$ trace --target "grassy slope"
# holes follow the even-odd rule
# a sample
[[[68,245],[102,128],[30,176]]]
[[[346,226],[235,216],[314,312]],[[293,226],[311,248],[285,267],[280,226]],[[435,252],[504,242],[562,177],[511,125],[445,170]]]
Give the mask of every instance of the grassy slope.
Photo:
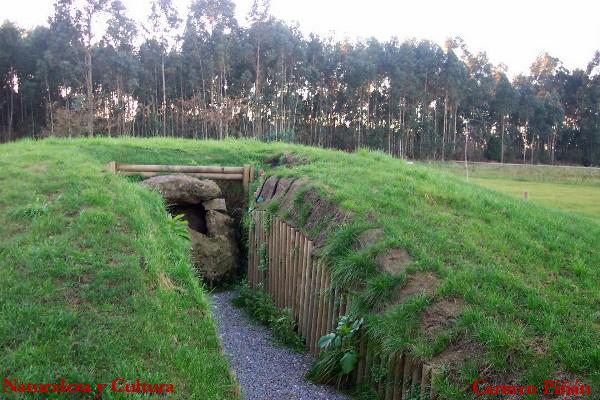
[[[192,270],[185,241],[173,233],[159,196],[123,179],[102,172],[102,164],[85,152],[78,151],[78,147],[55,142],[22,142],[0,146],[0,279],[2,289],[0,293],[0,376],[14,378],[22,382],[58,382],[62,376],[69,382],[107,383],[120,376],[132,381],[138,377],[147,382],[173,383],[180,399],[230,399],[232,386],[210,313],[207,298]],[[125,398],[140,398],[132,394]]]
[[[582,218],[520,201],[473,185],[466,185],[458,179],[376,153],[361,152],[356,155],[285,145],[269,145],[253,142],[196,142],[180,140],[84,140],[80,141],[46,141],[40,144],[21,143],[4,146],[2,162],[9,159],[26,166],[23,153],[42,153],[65,157],[68,153],[90,166],[89,175],[98,180],[109,179],[113,184],[112,201],[119,199],[123,189],[134,190],[123,179],[102,177],[98,172],[102,164],[111,160],[122,162],[237,165],[256,160],[286,148],[304,154],[313,162],[277,173],[309,176],[324,187],[334,200],[355,214],[355,226],[383,226],[386,233],[381,249],[394,246],[406,247],[415,260],[407,274],[431,270],[441,278],[442,284],[434,297],[418,296],[384,314],[374,314],[369,319],[372,332],[383,339],[385,352],[404,348],[426,358],[432,357],[460,335],[483,346],[486,354],[474,356],[472,368],[465,368],[455,380],[466,384],[475,374],[472,369],[488,366],[499,373],[514,371],[520,382],[538,384],[558,371],[574,373],[587,379],[600,391],[600,281],[600,226]],[[392,279],[375,271],[366,260],[374,255],[342,253],[335,255],[334,264],[339,281],[360,277],[368,286],[361,296],[366,300],[383,301],[401,286],[404,278]],[[456,324],[432,340],[418,330],[420,313],[435,299],[444,297],[463,297],[467,305]],[[40,245],[33,241],[39,233],[35,228],[25,234],[30,243],[11,243],[12,252],[1,252],[12,257],[11,265],[23,265],[25,270],[35,268],[47,271],[48,261],[32,265],[17,253],[17,249],[28,249],[29,254]],[[12,197],[20,197],[31,203],[35,198],[29,191],[42,190],[28,172],[22,172],[20,181],[29,187],[8,196],[0,203],[5,211],[13,202]],[[47,185],[57,184],[55,179],[44,179],[41,171],[36,178]],[[69,275],[60,281],[72,286],[78,280]],[[85,191],[75,188],[71,193],[81,193],[76,203],[83,202]],[[346,239],[343,232],[331,240],[342,243]],[[18,330],[27,342],[31,330]],[[56,303],[56,309],[65,310],[65,299]],[[12,302],[22,313],[23,300]],[[70,211],[77,213],[83,204],[75,204]],[[151,358],[155,363],[165,362],[162,356]],[[101,332],[101,328],[90,326],[90,332]],[[70,252],[73,240],[63,245]],[[58,292],[51,287],[46,289],[55,296]],[[83,223],[75,216],[76,227]],[[62,366],[60,357],[53,365]],[[5,231],[16,224],[1,227]],[[121,365],[110,361],[104,365]],[[162,372],[168,379],[174,375]],[[381,283],[394,282],[392,286]]]
[[[503,166],[499,164],[472,164],[470,168],[470,181],[495,190],[522,198],[524,190],[528,192],[531,201],[547,206],[561,209],[592,217],[596,222],[600,222],[600,173],[600,169],[573,167],[523,166]],[[464,166],[456,163],[435,163],[430,165],[436,169],[464,177]]]

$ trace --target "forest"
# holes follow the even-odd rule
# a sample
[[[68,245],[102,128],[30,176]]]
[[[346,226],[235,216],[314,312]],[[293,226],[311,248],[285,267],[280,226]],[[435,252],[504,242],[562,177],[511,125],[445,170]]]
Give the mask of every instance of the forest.
[[[352,151],[360,147],[377,149],[402,158],[432,160],[463,159],[526,163],[600,165],[600,51],[582,69],[567,70],[560,60],[548,54],[533,55],[529,73],[510,77],[505,66],[492,64],[484,51],[473,53],[460,37],[449,38],[443,46],[427,40],[341,40],[302,33],[299,26],[278,20],[270,13],[269,0],[256,0],[244,21],[237,21],[233,0],[192,0],[186,15],[180,15],[170,0],[152,0],[147,20],[141,23],[131,18],[121,0],[56,0],[47,24],[28,31],[7,20],[0,27],[0,141],[51,136],[104,136],[214,138],[244,137],[267,141],[283,141]]]

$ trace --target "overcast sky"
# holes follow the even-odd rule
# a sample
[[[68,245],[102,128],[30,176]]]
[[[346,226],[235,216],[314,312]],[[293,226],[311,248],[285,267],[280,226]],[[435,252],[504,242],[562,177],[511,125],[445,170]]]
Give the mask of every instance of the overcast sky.
[[[501,62],[507,65],[511,75],[527,71],[536,56],[545,51],[562,60],[567,68],[585,68],[596,50],[600,50],[600,0],[573,0],[565,1],[543,0],[456,0],[450,1],[428,0],[272,0],[272,15],[287,21],[297,21],[305,34],[313,32],[323,35],[333,34],[337,38],[364,38],[373,36],[384,41],[390,37],[428,39],[443,44],[446,37],[461,36],[472,51],[485,50],[493,63],[497,64]],[[27,28],[46,23],[52,11],[52,0],[2,0],[3,4],[0,18],[9,19]],[[123,0],[129,9],[130,16],[142,21],[149,12],[148,0]],[[239,22],[243,22],[253,0],[235,0]],[[181,12],[185,13],[190,0],[174,0]]]

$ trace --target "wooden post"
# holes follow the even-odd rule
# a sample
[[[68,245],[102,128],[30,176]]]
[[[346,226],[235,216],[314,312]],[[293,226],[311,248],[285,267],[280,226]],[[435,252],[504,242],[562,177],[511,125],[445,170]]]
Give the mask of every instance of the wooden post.
[[[396,360],[395,354],[392,354],[387,361],[387,371],[385,387],[385,400],[393,400],[393,396],[395,380],[395,376],[394,372]]]
[[[302,288],[303,293],[302,296],[302,310],[301,314],[302,322],[302,332],[308,343],[307,324],[308,326],[308,316],[310,304],[310,292],[311,274],[311,270],[310,251],[312,246],[312,242],[307,238],[305,237],[304,243],[303,254],[303,262],[304,276]]]
[[[294,266],[293,285],[293,302],[294,318],[298,323],[299,319],[300,299],[299,300],[301,281],[302,277],[301,260],[301,234],[299,231],[295,231],[294,244],[294,248],[293,257],[294,261],[293,266]]]
[[[249,192],[249,188],[250,170],[250,166],[248,165],[244,165],[243,167],[242,182],[244,190],[244,193],[247,199]]]
[[[431,388],[431,380],[430,382],[431,376],[431,369],[428,365],[423,365],[422,368],[422,376],[420,386],[420,398],[423,399],[428,398]]]
[[[292,300],[292,251],[294,240],[295,233],[291,226],[285,224],[286,241],[285,252],[285,306],[291,309],[294,304]]]
[[[284,286],[285,278],[286,252],[287,231],[285,224],[279,219],[280,238],[279,257],[279,307],[285,307],[285,284]]]
[[[441,374],[439,370],[432,367],[430,373],[430,394],[429,398],[432,400],[436,400],[438,396],[437,389],[436,391],[435,385],[434,387],[436,381],[440,375]]]
[[[307,315],[307,338],[309,342],[309,348],[312,353],[314,346],[314,338],[312,334],[315,324],[314,317],[316,299],[317,283],[317,276],[318,270],[316,261],[309,256],[311,267],[310,286],[309,305],[309,309]]]
[[[274,256],[273,265],[273,277],[272,294],[273,300],[276,306],[279,306],[278,298],[279,288],[279,280],[278,278],[280,273],[279,268],[279,262],[280,236],[278,219],[276,217],[272,217],[273,230],[274,238],[274,247],[273,252]]]
[[[366,333],[361,329],[360,336],[359,347],[359,351],[356,382],[359,386],[363,382],[365,374],[366,360],[366,354],[367,350],[366,345]]]
[[[403,379],[402,382],[402,397],[410,391],[410,384],[412,373],[412,362],[411,357],[405,354],[404,357]]]
[[[117,171],[118,166],[116,162],[117,161],[110,161],[106,166],[106,170],[109,172],[116,173]]]
[[[394,381],[393,400],[401,400],[403,396],[403,386],[404,364],[404,355],[401,353],[396,355],[395,359],[396,365],[395,364],[394,374],[395,378]]]
[[[254,234],[256,230],[256,214],[253,212],[251,215],[252,222],[253,222],[248,231],[248,236],[249,240],[248,247],[248,267],[247,276],[249,287],[256,290],[255,269],[255,265],[254,267],[256,256],[255,242]]]
[[[411,394],[415,392],[416,386],[421,384],[422,366],[422,365],[418,360],[414,359],[413,360],[412,366],[413,365],[412,377],[411,382],[412,380],[411,389]]]
[[[364,381],[362,381],[368,384],[372,383],[373,360],[372,346],[370,346],[368,341],[367,340],[366,347],[365,369]]]
[[[269,219],[268,225],[269,227],[268,242],[269,240],[269,258],[268,281],[268,293],[273,297],[275,290],[275,280],[276,256],[275,247],[276,239],[275,241],[276,226],[274,218],[267,213],[268,212],[263,211],[264,217]]]

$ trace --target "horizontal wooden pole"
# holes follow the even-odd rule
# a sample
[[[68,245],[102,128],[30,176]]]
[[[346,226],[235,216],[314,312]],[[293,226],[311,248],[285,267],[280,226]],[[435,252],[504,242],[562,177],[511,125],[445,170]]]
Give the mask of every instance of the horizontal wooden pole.
[[[186,173],[187,176],[189,176],[206,179],[223,180],[227,180],[242,181],[242,174],[235,174],[229,173],[225,174],[221,173]],[[157,176],[162,174],[162,172],[143,172],[131,171],[129,172],[121,172],[121,175],[127,175],[125,176],[135,175],[139,175],[145,177],[150,177]]]
[[[116,170],[122,172],[167,172],[190,173],[205,173],[228,174],[239,174],[241,179],[245,167],[230,167],[208,166],[193,166],[171,165],[149,165],[127,164],[116,163]]]

